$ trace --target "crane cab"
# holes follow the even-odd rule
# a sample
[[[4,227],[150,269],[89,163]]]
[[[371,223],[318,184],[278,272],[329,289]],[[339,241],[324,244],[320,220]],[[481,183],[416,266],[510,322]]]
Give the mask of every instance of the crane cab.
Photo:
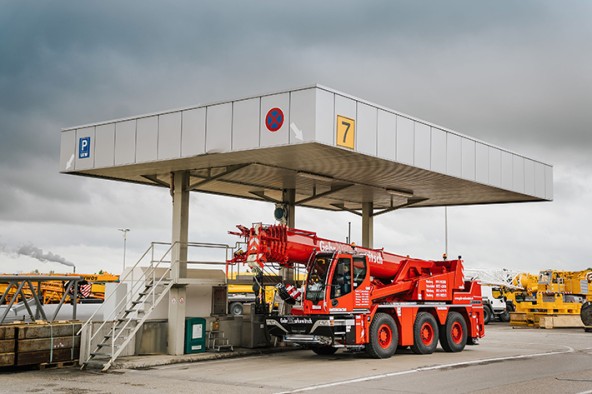
[[[304,298],[302,306],[304,314],[321,314],[350,313],[361,310],[366,310],[370,308],[370,280],[367,256],[362,254],[342,253],[318,253],[310,265],[304,291]]]

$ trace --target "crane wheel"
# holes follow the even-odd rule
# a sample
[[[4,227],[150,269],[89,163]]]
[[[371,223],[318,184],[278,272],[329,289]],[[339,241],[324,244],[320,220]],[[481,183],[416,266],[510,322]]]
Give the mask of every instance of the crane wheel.
[[[372,358],[390,358],[396,351],[399,339],[398,330],[393,317],[385,313],[376,313],[370,327],[370,340],[366,347],[366,351]]]
[[[417,314],[413,329],[414,335],[414,343],[411,347],[412,351],[417,354],[430,354],[434,352],[437,346],[439,334],[438,325],[436,320],[433,315],[428,312],[421,312]]]
[[[311,348],[312,351],[318,355],[333,355],[337,350],[338,349],[330,346],[315,346]]]
[[[460,352],[465,348],[467,341],[467,334],[468,334],[466,321],[460,313],[451,311],[448,315],[445,325],[441,328],[439,336],[441,347],[447,352]]]
[[[585,326],[592,326],[592,302],[588,301],[582,305],[582,306],[580,314],[582,321],[583,322]]]

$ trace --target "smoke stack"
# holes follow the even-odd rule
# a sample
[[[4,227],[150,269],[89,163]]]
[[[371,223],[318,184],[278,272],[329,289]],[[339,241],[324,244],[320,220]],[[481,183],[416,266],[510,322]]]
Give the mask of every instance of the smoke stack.
[[[44,253],[42,250],[32,245],[21,246],[17,251],[18,254],[28,256],[36,259],[42,262],[54,262],[62,264],[73,268],[75,273],[75,264],[58,255],[51,252]]]

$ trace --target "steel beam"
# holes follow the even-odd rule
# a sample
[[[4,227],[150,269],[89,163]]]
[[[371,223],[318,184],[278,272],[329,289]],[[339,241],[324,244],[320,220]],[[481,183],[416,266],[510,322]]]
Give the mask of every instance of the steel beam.
[[[373,248],[373,215],[374,211],[373,206],[373,202],[363,202],[362,205],[362,246],[366,248]]]

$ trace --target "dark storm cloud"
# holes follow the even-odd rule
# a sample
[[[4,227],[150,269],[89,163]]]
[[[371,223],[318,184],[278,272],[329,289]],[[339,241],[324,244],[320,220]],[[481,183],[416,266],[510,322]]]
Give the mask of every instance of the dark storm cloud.
[[[159,229],[168,227],[169,201],[166,191],[159,194],[152,188],[132,187],[58,174],[59,130],[64,127],[294,87],[317,82],[556,165],[556,196],[574,209],[588,206],[581,201],[592,166],[588,158],[592,140],[592,120],[588,108],[592,100],[592,52],[587,50],[592,40],[592,3],[572,1],[344,1],[273,2],[269,1],[135,1],[5,1],[0,4],[0,182],[0,221],[11,222],[10,228],[40,223],[94,226],[111,231],[119,226]],[[217,232],[244,210],[240,201],[232,200],[205,211],[229,211]],[[423,227],[412,235],[398,234],[391,239],[406,239],[420,251],[428,238]],[[314,230],[317,212],[301,221]],[[565,206],[548,217],[554,224],[566,210]],[[154,207],[164,210],[156,215],[145,215]],[[85,232],[77,230],[70,232],[72,240]],[[199,210],[203,223],[211,218]],[[432,225],[427,214],[425,230]],[[500,228],[492,227],[492,238]],[[208,233],[199,239],[213,239]]]

